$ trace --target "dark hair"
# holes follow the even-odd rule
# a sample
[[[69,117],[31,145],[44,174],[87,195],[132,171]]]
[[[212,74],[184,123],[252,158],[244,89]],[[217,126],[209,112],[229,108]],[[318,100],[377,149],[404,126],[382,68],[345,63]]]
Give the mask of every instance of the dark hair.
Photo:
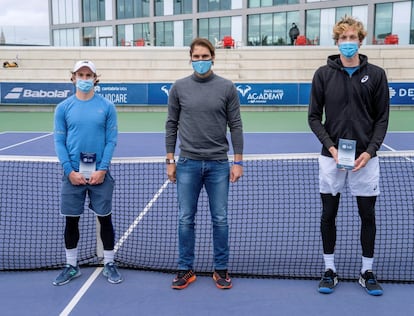
[[[190,57],[191,57],[195,46],[201,46],[205,47],[209,50],[212,57],[215,57],[215,48],[209,40],[205,38],[195,38],[192,42],[190,46]]]

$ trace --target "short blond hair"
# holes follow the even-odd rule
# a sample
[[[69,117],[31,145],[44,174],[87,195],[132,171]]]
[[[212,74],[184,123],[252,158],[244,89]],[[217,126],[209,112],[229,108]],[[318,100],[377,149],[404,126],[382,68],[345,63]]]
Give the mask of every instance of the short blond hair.
[[[357,31],[359,40],[361,42],[366,38],[367,32],[364,27],[363,23],[357,19],[353,17],[345,15],[341,20],[336,23],[333,28],[333,36],[332,36],[336,44],[338,40],[340,35],[349,29],[353,29]]]

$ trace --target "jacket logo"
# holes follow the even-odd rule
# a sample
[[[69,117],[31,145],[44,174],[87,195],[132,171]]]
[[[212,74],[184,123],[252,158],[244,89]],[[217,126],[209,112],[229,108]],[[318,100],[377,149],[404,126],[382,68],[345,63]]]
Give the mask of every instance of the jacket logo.
[[[364,83],[368,81],[369,80],[369,76],[367,75],[366,75],[361,79],[361,83]]]

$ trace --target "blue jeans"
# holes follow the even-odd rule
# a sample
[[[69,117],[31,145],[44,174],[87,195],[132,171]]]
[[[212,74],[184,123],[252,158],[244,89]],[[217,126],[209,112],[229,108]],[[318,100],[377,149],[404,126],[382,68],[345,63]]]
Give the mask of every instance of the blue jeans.
[[[195,219],[199,195],[203,186],[205,187],[208,197],[213,227],[214,266],[215,270],[227,269],[229,255],[228,238],[228,230],[227,213],[230,169],[228,160],[196,160],[180,157],[177,163],[177,192],[179,208],[179,225],[178,229],[179,245],[179,253],[178,268],[181,270],[193,269],[195,241]]]

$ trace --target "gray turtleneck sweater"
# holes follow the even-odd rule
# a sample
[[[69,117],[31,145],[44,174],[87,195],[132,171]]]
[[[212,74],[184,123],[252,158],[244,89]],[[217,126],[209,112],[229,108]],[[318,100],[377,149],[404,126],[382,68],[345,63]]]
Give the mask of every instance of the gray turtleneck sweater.
[[[227,126],[229,127],[234,154],[243,154],[243,134],[238,93],[233,83],[226,79],[212,73],[208,78],[200,78],[193,74],[187,77],[177,80],[170,89],[168,103],[168,116],[165,127],[166,131],[165,141],[167,153],[175,153],[177,134],[180,142],[180,156],[198,160],[214,160],[227,159],[227,154],[229,150],[229,144],[227,138]]]

